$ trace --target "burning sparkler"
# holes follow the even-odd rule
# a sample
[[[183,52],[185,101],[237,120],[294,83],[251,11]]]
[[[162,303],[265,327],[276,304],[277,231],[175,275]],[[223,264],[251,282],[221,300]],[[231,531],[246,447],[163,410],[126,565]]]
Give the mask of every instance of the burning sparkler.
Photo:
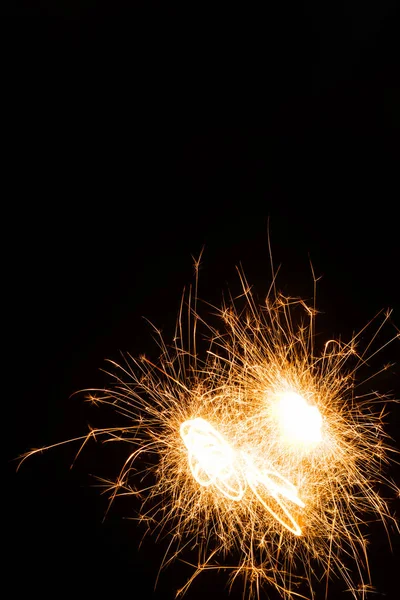
[[[157,365],[144,357],[137,360],[128,356],[123,364],[112,363],[114,384],[109,390],[91,390],[88,397],[96,403],[110,404],[127,418],[122,428],[94,430],[83,438],[83,445],[94,435],[129,443],[132,449],[116,481],[110,484],[112,501],[119,492],[142,497],[140,517],[151,528],[171,535],[170,554],[164,566],[190,547],[197,548],[197,561],[192,578],[177,593],[185,593],[193,579],[204,570],[224,565],[226,555],[239,556],[239,562],[232,568],[232,578],[242,573],[249,597],[258,592],[261,583],[270,582],[286,600],[300,595],[296,586],[305,580],[312,596],[314,573],[318,568],[328,581],[332,573],[339,573],[357,598],[357,583],[366,590],[368,571],[363,521],[373,514],[387,526],[393,521],[385,500],[378,493],[376,483],[392,485],[382,471],[390,451],[383,429],[384,405],[389,400],[376,394],[356,396],[354,378],[370,347],[359,354],[356,336],[347,344],[329,340],[320,356],[314,352],[314,311],[302,301],[284,298],[276,293],[268,297],[263,307],[257,307],[245,278],[241,274],[245,310],[239,311],[234,302],[218,311],[225,327],[223,335],[200,319],[195,306],[188,305],[188,322],[192,324],[191,339],[184,341],[184,310],[182,304],[172,348],[167,346],[158,331],[161,357]],[[195,341],[201,324],[208,330],[209,347],[202,360]],[[354,563],[355,575],[343,563],[343,554]],[[295,327],[297,311],[308,318]],[[145,453],[152,465],[144,467],[140,458]]]

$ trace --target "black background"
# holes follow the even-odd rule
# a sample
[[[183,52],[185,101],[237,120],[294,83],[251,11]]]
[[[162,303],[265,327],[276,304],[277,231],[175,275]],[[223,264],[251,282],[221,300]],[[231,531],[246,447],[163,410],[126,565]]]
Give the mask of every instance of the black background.
[[[121,351],[158,357],[145,316],[171,337],[183,288],[192,282],[194,256],[205,246],[200,278],[200,297],[217,305],[228,289],[240,292],[235,266],[240,263],[261,302],[270,284],[267,226],[269,217],[274,263],[282,265],[277,286],[285,293],[310,299],[313,293],[310,258],[319,277],[317,329],[322,340],[341,335],[347,340],[381,309],[394,308],[393,322],[399,327],[399,152],[400,104],[394,3],[380,2],[378,8],[363,2],[315,3],[257,11],[233,9],[223,14],[201,4],[88,2],[13,3],[7,22],[4,81],[3,236],[4,347],[7,354],[3,403],[8,477],[5,495],[10,502],[3,516],[7,535],[4,545],[12,597],[39,596],[45,599],[64,595],[172,599],[191,571],[179,561],[163,573],[154,592],[154,581],[167,544],[148,537],[138,549],[144,529],[128,519],[136,507],[131,499],[118,501],[102,524],[108,500],[99,493],[94,476],[114,478],[127,450],[92,444],[69,470],[77,448],[71,444],[30,459],[16,475],[13,459],[26,450],[84,434],[88,427],[118,424],[117,416],[88,406],[75,390],[106,385],[109,380],[100,370],[106,358],[119,360]],[[395,599],[400,540],[394,536],[391,551],[382,528],[371,529],[370,567],[378,598]],[[200,576],[188,593],[188,598],[228,598],[225,573]],[[370,383],[371,388],[400,397],[398,364]],[[365,376],[400,356],[397,340],[375,358]],[[393,406],[387,429],[399,447],[399,406]],[[330,597],[347,597],[340,582],[333,582]],[[378,341],[385,342],[396,330],[389,325]],[[233,588],[231,598],[241,598],[240,584]],[[397,466],[390,473],[400,482]],[[316,596],[324,598],[324,585]]]

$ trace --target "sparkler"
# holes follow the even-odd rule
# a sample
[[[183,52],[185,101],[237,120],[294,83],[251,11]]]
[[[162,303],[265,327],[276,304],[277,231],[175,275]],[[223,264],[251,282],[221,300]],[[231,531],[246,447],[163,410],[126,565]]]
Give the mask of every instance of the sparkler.
[[[113,385],[107,390],[86,390],[89,401],[112,405],[126,420],[120,428],[94,430],[82,438],[82,446],[94,436],[127,443],[131,450],[116,481],[107,483],[111,503],[119,493],[141,497],[140,519],[151,530],[172,538],[163,566],[192,549],[198,554],[192,577],[177,593],[186,592],[194,578],[207,568],[231,568],[232,581],[241,573],[248,596],[258,595],[261,584],[271,583],[285,599],[312,597],[315,580],[326,577],[326,588],[333,573],[340,574],[356,598],[358,589],[367,590],[369,583],[365,526],[369,519],[380,519],[386,528],[397,526],[378,488],[382,484],[393,490],[397,487],[385,476],[384,467],[388,465],[390,448],[383,427],[387,398],[376,394],[357,395],[356,373],[373,353],[371,343],[361,352],[358,348],[359,333],[348,343],[329,339],[319,356],[314,349],[315,310],[302,301],[282,297],[272,289],[264,305],[259,308],[244,277],[241,273],[243,311],[234,300],[217,311],[224,326],[223,334],[201,319],[197,311],[197,278],[193,303],[189,294],[187,312],[182,302],[172,347],[168,347],[156,329],[161,356],[158,363],[126,356],[122,365],[111,361]],[[208,349],[202,354],[199,350],[198,330],[201,325],[207,330]],[[185,314],[190,331],[187,340],[184,334]],[[390,318],[387,312],[379,329]],[[228,555],[234,564],[227,565]]]

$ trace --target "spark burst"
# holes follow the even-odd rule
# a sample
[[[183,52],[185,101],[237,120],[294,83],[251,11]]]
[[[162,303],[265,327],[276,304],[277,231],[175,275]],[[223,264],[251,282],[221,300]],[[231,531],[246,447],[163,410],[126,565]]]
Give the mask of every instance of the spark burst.
[[[257,597],[263,583],[273,585],[285,599],[314,597],[313,584],[325,576],[327,596],[329,579],[340,574],[355,597],[363,597],[370,584],[368,570],[366,522],[380,519],[388,531],[396,523],[379,491],[381,484],[396,489],[384,472],[391,450],[382,426],[388,399],[377,394],[357,395],[356,374],[369,356],[375,336],[361,354],[358,348],[359,333],[348,343],[329,339],[318,356],[314,349],[315,310],[302,301],[277,295],[273,284],[263,307],[258,306],[241,272],[242,296],[217,310],[224,327],[221,333],[201,319],[197,311],[197,274],[195,292],[188,295],[186,312],[183,298],[173,343],[169,348],[155,328],[161,354],[158,362],[126,356],[122,365],[111,361],[113,384],[108,390],[86,390],[94,404],[111,404],[126,420],[121,428],[91,430],[81,446],[94,436],[127,443],[131,449],[116,481],[110,483],[110,504],[119,493],[141,497],[140,518],[152,532],[170,537],[169,550],[162,566],[194,550],[197,555],[192,576],[176,595],[185,593],[196,576],[206,569],[230,568],[232,581],[242,574],[247,597]],[[198,350],[198,330],[201,325],[207,332],[208,347],[204,354]],[[378,330],[390,318],[387,312]]]

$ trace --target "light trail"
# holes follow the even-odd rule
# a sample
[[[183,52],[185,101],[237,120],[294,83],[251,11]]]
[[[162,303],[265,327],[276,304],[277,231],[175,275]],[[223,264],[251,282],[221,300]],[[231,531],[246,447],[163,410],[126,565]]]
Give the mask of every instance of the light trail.
[[[287,500],[303,509],[306,505],[298,496],[297,488],[278,472],[270,469],[259,470],[247,453],[235,453],[229,444],[209,422],[201,418],[197,418],[183,422],[180,427],[180,433],[188,452],[188,460],[191,471],[196,481],[202,486],[214,485],[225,497],[234,501],[242,501],[246,490],[245,481],[265,509],[284,527],[296,535],[301,536],[302,530],[287,506]],[[277,506],[273,509],[273,500]]]
[[[245,490],[245,485],[235,467],[235,454],[231,447],[208,421],[201,418],[197,418],[183,422],[180,427],[180,434],[189,452],[189,465],[193,476],[200,485],[205,486],[213,485],[227,498],[239,502],[243,497]]]

